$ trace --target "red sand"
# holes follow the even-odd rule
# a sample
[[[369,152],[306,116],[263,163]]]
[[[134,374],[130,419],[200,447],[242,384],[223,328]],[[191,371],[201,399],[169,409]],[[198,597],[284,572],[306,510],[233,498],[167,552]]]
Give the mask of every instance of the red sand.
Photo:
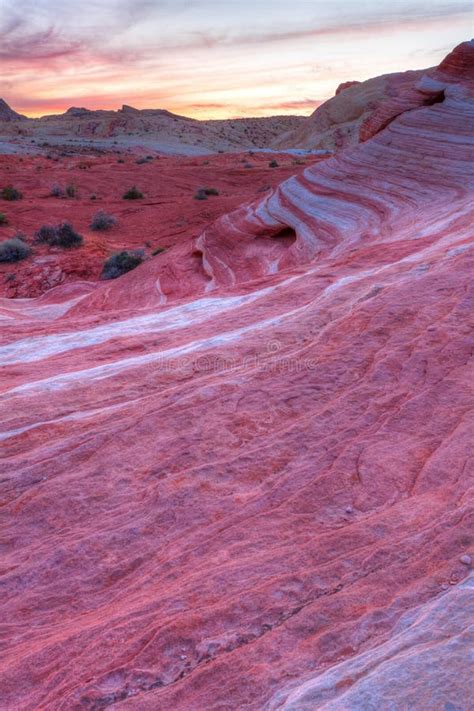
[[[473,531],[473,273],[471,124],[474,113],[474,83],[464,70],[473,66],[474,45],[465,43],[424,84],[423,96],[409,95],[381,108],[372,131],[363,144],[311,167],[264,196],[207,225],[196,240],[184,239],[165,253],[112,283],[67,283],[34,300],[1,300],[2,506],[2,613],[8,646],[0,663],[0,692],[4,708],[25,711],[132,709],[136,711],[314,711],[464,710],[472,707]],[[442,85],[445,101],[423,107],[425,91],[437,93]],[[180,189],[187,192],[195,179],[190,173]],[[191,202],[195,217],[205,207]]]
[[[0,227],[0,241],[21,231],[31,240],[41,225],[68,220],[85,239],[84,247],[70,251],[34,246],[34,254],[27,260],[13,265],[0,263],[0,296],[15,297],[29,297],[38,296],[54,286],[76,280],[96,280],[99,276],[105,259],[117,250],[144,248],[148,257],[157,248],[178,244],[198,235],[206,225],[246,200],[254,198],[267,188],[274,187],[284,179],[304,169],[291,155],[245,154],[213,154],[204,158],[160,157],[144,164],[136,164],[137,156],[122,156],[120,164],[116,155],[61,157],[56,161],[40,157],[0,156],[0,187],[11,184],[21,190],[25,198],[15,202],[0,200],[0,211],[8,217],[9,225]],[[89,227],[93,216],[100,208],[118,217],[118,225],[108,232],[92,232]],[[64,188],[71,184],[77,188],[77,198],[71,199],[50,197],[51,187],[56,184]],[[220,194],[199,202],[193,198],[197,189],[204,186],[217,188]],[[135,184],[144,194],[144,200],[128,201],[122,199],[123,193]],[[278,168],[269,168],[269,161],[276,158],[279,164]],[[93,193],[98,199],[91,200]]]

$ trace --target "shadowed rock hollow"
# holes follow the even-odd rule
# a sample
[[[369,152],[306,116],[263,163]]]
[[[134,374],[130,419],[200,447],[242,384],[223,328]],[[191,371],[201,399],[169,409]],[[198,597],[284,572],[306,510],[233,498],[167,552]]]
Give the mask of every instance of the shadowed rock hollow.
[[[465,42],[413,86],[380,106],[365,125],[364,142],[310,168],[259,199],[219,219],[194,240],[179,245],[114,282],[66,284],[35,300],[1,300],[2,491],[2,613],[9,645],[0,662],[2,703],[10,710],[63,709],[216,710],[396,709],[467,710],[473,690],[469,668],[473,543],[472,467],[473,377],[472,121],[474,117],[473,45]]]

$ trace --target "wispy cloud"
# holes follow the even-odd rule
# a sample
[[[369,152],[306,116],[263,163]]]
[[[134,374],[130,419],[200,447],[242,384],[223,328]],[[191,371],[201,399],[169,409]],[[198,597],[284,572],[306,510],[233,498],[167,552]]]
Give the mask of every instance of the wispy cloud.
[[[219,0],[88,0],[87,13],[79,3],[60,3],[56,0],[21,0],[0,0],[0,90],[18,109],[35,113],[75,104],[110,107],[132,102],[141,107],[162,106],[176,111],[216,116],[269,111],[310,112],[319,102],[306,96],[328,97],[342,81],[415,66],[416,59],[431,64],[442,59],[436,48],[457,43],[468,32],[471,4],[463,0],[392,0],[390,6],[377,0],[365,0],[363,16],[359,4],[349,0],[291,0],[244,0],[223,2]],[[58,85],[65,88],[63,97],[57,97]]]

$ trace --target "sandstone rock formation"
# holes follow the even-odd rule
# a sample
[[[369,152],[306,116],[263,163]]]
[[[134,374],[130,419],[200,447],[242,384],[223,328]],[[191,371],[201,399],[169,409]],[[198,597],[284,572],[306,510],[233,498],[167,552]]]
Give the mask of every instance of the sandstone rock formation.
[[[368,122],[365,142],[318,164],[212,224],[190,245],[183,243],[112,283],[62,285],[36,300],[0,301],[1,418],[3,567],[2,614],[8,646],[0,662],[0,693],[5,707],[21,711],[118,708],[145,711],[320,709],[467,711],[472,697],[469,572],[473,555],[473,404],[472,339],[474,243],[472,233],[472,120],[474,116],[474,45],[465,42],[405,96],[397,95]]]
[[[20,122],[26,120],[26,117],[12,110],[8,104],[4,100],[0,98],[0,122],[13,122],[11,121]]]
[[[363,82],[349,81],[339,86],[334,97],[321,105],[297,128],[277,137],[271,146],[281,150],[292,148],[333,151],[356,145],[359,141],[359,131],[362,124],[369,119],[374,110],[389,97],[404,96],[425,72],[421,71],[409,71],[376,77]]]
[[[300,116],[277,116],[265,118],[246,118],[231,120],[215,120],[201,121],[177,115],[165,110],[141,110],[125,105],[118,111],[91,110],[81,107],[71,107],[64,114],[44,116],[38,119],[27,118],[15,113],[5,104],[0,104],[0,140],[16,140],[22,145],[26,143],[29,147],[32,139],[39,145],[45,142],[50,144],[95,145],[106,147],[139,147],[158,150],[168,153],[187,154],[202,154],[220,151],[236,151],[259,148],[268,148],[277,136],[295,128],[306,120]]]

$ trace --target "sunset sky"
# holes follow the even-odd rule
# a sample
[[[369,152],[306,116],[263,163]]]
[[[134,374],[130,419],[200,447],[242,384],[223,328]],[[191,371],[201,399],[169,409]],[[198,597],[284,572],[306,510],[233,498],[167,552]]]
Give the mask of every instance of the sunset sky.
[[[60,0],[0,0],[0,95],[16,110],[31,116],[65,111],[71,105],[92,108],[118,108],[124,103],[141,108],[162,108],[200,118],[219,118],[294,113],[309,114],[317,104],[333,95],[338,84],[349,79],[363,79],[387,72],[427,67],[437,64],[456,44],[473,36],[472,2],[460,0],[281,0],[87,0],[78,3]]]

